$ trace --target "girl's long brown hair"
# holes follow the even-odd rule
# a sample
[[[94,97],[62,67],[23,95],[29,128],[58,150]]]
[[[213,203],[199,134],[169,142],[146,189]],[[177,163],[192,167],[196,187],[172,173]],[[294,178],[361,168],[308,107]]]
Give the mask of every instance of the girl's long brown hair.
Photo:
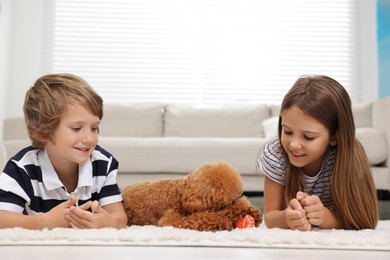
[[[372,177],[371,168],[364,150],[362,146],[355,136],[355,126],[352,111],[350,97],[342,85],[333,79],[326,76],[319,75],[301,76],[286,95],[283,100],[281,108],[281,112],[293,106],[295,106],[306,114],[320,122],[329,130],[330,136],[336,136],[337,140],[337,154],[332,176],[332,189],[333,209],[342,219],[344,228],[349,229],[363,229],[367,228],[374,229],[378,222],[378,206],[377,195],[375,185]],[[287,154],[283,151],[287,163],[286,184],[284,194],[284,200],[286,204],[295,197],[297,192],[301,190],[305,190],[305,185],[301,171],[289,163]],[[281,124],[282,119],[280,116],[278,128],[279,136],[279,141],[281,141],[281,135],[282,131]]]

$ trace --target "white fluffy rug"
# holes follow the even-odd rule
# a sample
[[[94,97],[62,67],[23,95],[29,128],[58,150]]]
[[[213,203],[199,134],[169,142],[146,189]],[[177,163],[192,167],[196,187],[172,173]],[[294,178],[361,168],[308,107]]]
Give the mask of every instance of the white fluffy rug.
[[[116,246],[120,245],[127,246],[179,246],[234,247],[287,248],[323,248],[365,250],[381,250],[390,251],[390,220],[380,221],[376,230],[347,231],[348,230],[325,230],[317,229],[310,232],[304,232],[288,230],[274,229],[267,229],[263,224],[259,228],[237,229],[232,231],[206,232],[179,229],[168,227],[163,228],[152,226],[133,226],[119,230],[108,228],[103,229],[85,230],[67,229],[59,228],[51,230],[34,231],[19,228],[5,229],[0,229],[0,245],[93,245]]]

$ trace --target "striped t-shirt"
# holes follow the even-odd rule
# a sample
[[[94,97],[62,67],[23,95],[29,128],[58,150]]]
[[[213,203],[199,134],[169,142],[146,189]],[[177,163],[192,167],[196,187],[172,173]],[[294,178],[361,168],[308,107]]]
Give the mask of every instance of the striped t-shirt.
[[[306,192],[310,195],[317,195],[325,207],[332,208],[331,183],[331,179],[337,151],[334,147],[330,147],[327,152],[320,170],[314,177],[305,175],[302,171],[304,177],[304,181],[306,186]],[[282,152],[282,148],[277,137],[264,145],[262,152],[258,160],[258,167],[265,175],[273,181],[281,185],[285,185],[286,173],[286,162]]]
[[[90,200],[97,200],[100,206],[104,206],[110,204],[122,201],[121,193],[116,181],[118,162],[111,154],[99,146],[97,146],[91,155],[89,160],[79,166],[79,175],[77,188],[70,194],[59,179],[50,161],[46,150],[42,149],[35,149],[30,146],[23,149],[8,161],[3,172],[0,176],[0,210],[4,210],[31,215],[47,212],[59,204],[69,199],[72,193],[77,196],[77,205],[81,205]]]

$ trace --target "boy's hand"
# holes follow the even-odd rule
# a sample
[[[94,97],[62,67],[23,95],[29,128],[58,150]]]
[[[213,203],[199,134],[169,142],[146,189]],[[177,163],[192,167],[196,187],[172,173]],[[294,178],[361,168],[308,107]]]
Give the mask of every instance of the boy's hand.
[[[304,231],[310,231],[311,229],[311,225],[308,220],[306,216],[306,212],[305,210],[297,199],[292,199],[289,204],[285,211],[285,214],[286,222],[290,229]]]
[[[309,221],[311,225],[319,226],[323,223],[324,215],[324,207],[320,199],[317,195],[309,195],[305,193],[301,192],[297,192],[297,199],[300,203],[306,212],[306,216]]]
[[[66,218],[72,228],[78,228],[82,229],[87,228],[101,228],[107,226],[107,223],[109,223],[111,217],[109,213],[101,207],[99,205],[97,201],[89,201],[84,204],[78,207],[73,206],[67,211]],[[91,209],[91,211],[87,210]]]
[[[66,220],[65,215],[69,208],[75,205],[77,198],[73,194],[69,200],[62,203],[61,203],[46,213],[47,217],[47,221],[46,221],[48,228],[61,227],[66,227],[66,228],[70,227],[69,223],[70,222]]]

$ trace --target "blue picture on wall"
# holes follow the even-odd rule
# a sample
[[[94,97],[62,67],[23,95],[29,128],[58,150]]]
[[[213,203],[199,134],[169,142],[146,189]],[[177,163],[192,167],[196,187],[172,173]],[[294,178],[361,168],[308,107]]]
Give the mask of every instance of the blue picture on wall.
[[[378,87],[378,94],[379,98],[390,96],[390,0],[377,0],[377,28],[378,50]]]

